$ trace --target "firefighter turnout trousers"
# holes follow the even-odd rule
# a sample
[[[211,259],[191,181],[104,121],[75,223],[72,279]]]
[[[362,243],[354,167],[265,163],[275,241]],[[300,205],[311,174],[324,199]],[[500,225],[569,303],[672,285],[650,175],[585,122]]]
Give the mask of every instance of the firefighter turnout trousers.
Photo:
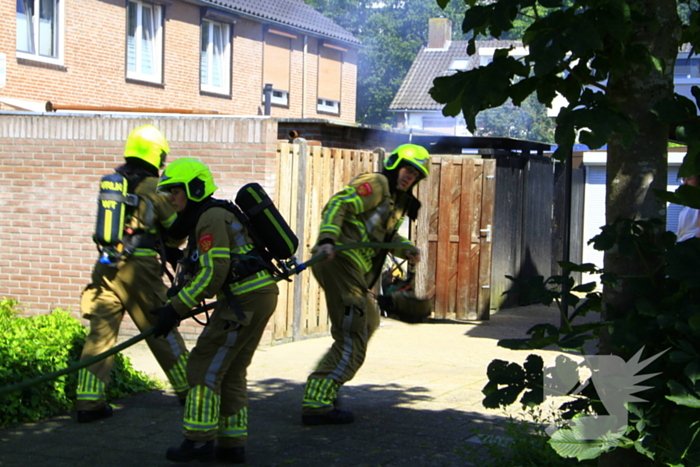
[[[134,256],[119,262],[118,267],[97,263],[93,271],[91,284],[84,290],[81,299],[81,315],[90,322],[90,328],[81,356],[82,361],[111,349],[116,343],[119,329],[125,309],[141,333],[156,325],[157,316],[150,314],[149,310],[162,306],[166,301],[166,288],[161,277],[161,266],[155,257],[143,257]],[[155,338],[151,336],[145,339],[147,344],[168,378],[179,398],[185,399],[188,389],[185,368],[188,355],[185,343],[176,329],[165,338]],[[98,410],[106,404],[106,389],[115,357],[111,356],[78,371],[76,410]]]
[[[318,367],[307,379],[302,409],[302,415],[322,414],[331,410],[339,388],[346,382],[351,380],[364,362],[369,338],[379,325],[379,312],[368,294],[366,280],[357,263],[341,252],[335,255],[333,260],[316,263],[312,267],[314,276],[324,290],[328,313],[331,323],[331,334],[333,338],[333,344],[321,361]]]
[[[209,323],[199,337],[187,363],[187,378],[191,389],[188,395],[184,415],[183,425],[185,438],[197,442],[217,439],[218,446],[228,448],[245,446],[247,439],[247,368],[260,341],[267,324],[277,305],[278,291],[277,285],[273,283],[255,290],[235,296],[242,310],[250,319],[250,323],[244,326],[235,321],[222,319],[219,308],[212,315]]]

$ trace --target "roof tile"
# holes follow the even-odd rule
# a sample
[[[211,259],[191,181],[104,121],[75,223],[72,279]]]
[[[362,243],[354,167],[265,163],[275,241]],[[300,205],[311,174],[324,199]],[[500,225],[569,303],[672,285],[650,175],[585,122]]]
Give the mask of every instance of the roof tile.
[[[446,49],[429,49],[425,47],[421,48],[392,102],[388,109],[393,111],[412,110],[423,110],[432,111],[441,109],[445,106],[434,101],[428,92],[433,85],[433,81],[436,77],[452,75],[455,71],[449,69],[453,61],[458,58],[468,59],[467,71],[479,65],[478,49],[482,47],[508,48],[512,45],[521,46],[522,42],[516,41],[491,40],[487,41],[476,41],[477,51],[475,55],[469,56],[467,52],[468,41],[452,41]]]
[[[209,0],[210,4],[218,6],[226,10],[250,15],[286,25],[306,31],[353,44],[360,44],[360,40],[356,38],[349,32],[301,0]]]

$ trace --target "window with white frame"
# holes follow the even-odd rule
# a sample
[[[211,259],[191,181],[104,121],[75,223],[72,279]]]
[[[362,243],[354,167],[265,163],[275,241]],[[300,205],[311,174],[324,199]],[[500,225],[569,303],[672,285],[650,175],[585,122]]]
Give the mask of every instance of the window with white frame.
[[[317,110],[320,112],[324,112],[336,114],[340,114],[340,102],[336,100],[324,99],[317,99]]]
[[[18,57],[58,64],[62,64],[63,56],[63,22],[64,0],[16,0],[16,40],[16,48]]]
[[[136,1],[129,0],[127,7],[127,78],[158,83],[162,83],[163,36],[162,6]]]
[[[231,58],[230,25],[205,19],[202,20],[201,33],[200,78],[201,86],[201,90],[221,94],[230,94],[230,70]]]

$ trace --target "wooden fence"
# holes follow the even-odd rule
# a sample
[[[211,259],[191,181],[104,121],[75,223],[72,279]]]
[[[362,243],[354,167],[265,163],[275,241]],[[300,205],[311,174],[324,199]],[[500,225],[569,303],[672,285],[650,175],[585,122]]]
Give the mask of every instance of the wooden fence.
[[[328,199],[358,174],[377,171],[381,157],[372,151],[325,148],[318,146],[309,146],[302,140],[294,144],[282,143],[278,145],[277,201],[276,205],[300,240],[297,258],[300,263],[311,258],[311,248],[315,243],[323,208]],[[289,282],[279,282],[280,294],[278,307],[273,317],[272,339],[276,341],[298,340],[308,336],[328,333],[330,329],[323,293],[309,270],[302,273]]]
[[[411,229],[410,236],[424,253],[422,262],[417,267],[416,282],[419,294],[434,299],[435,319],[487,319],[490,305],[491,253],[496,161],[455,156],[433,156],[431,160],[431,176],[420,184],[416,194],[423,204],[418,221]],[[299,237],[298,262],[311,258],[310,248],[314,245],[324,203],[355,176],[361,173],[378,171],[383,152],[326,148],[306,145],[304,141],[294,144],[278,144],[277,206]],[[295,277],[293,281],[280,283],[280,301],[273,319],[273,341],[294,340],[329,332],[329,324],[323,293],[309,270]]]

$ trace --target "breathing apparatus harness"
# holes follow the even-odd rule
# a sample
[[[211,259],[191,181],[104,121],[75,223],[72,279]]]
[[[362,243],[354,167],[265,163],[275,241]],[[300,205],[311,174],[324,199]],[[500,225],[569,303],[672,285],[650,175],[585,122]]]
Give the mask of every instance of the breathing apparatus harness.
[[[137,163],[128,163],[117,168],[114,173],[103,176],[100,183],[100,191],[98,197],[98,206],[96,227],[93,239],[100,255],[99,262],[114,267],[118,264],[120,259],[126,258],[133,254],[135,250],[139,248],[156,250],[160,253],[163,264],[162,270],[170,275],[165,266],[165,248],[160,234],[151,233],[149,229],[159,229],[155,224],[153,203],[150,199],[141,197],[135,194],[137,187],[145,178],[156,176],[149,170],[139,167]],[[146,228],[132,228],[130,224],[140,200],[146,203],[145,217],[142,221]]]
[[[264,270],[270,271],[271,276],[290,281],[289,277],[293,272],[293,268],[300,266],[293,254],[298,244],[296,236],[289,230],[287,237],[291,232],[292,242],[289,250],[282,252],[277,248],[263,241],[250,218],[259,214],[264,210],[271,210],[280,215],[269,198],[264,198],[245,213],[235,204],[228,200],[222,200],[211,198],[203,203],[199,208],[192,224],[192,231],[188,237],[187,250],[189,255],[179,261],[172,287],[167,292],[168,297],[175,296],[195,274],[199,257],[196,243],[194,230],[202,214],[209,209],[219,207],[231,212],[246,229],[253,242],[253,248],[245,253],[231,253],[229,270],[223,286],[223,292],[229,305],[235,312],[238,319],[243,321],[246,316],[231,290],[230,285],[252,275]],[[202,303],[202,307],[206,317],[205,323],[192,316],[200,324],[205,325],[209,324],[208,306]],[[290,229],[283,218],[279,216],[275,223],[281,227]],[[251,185],[254,190],[262,190],[258,184],[249,184],[242,188],[241,192]],[[275,231],[270,237],[270,232],[265,238],[274,240]]]

